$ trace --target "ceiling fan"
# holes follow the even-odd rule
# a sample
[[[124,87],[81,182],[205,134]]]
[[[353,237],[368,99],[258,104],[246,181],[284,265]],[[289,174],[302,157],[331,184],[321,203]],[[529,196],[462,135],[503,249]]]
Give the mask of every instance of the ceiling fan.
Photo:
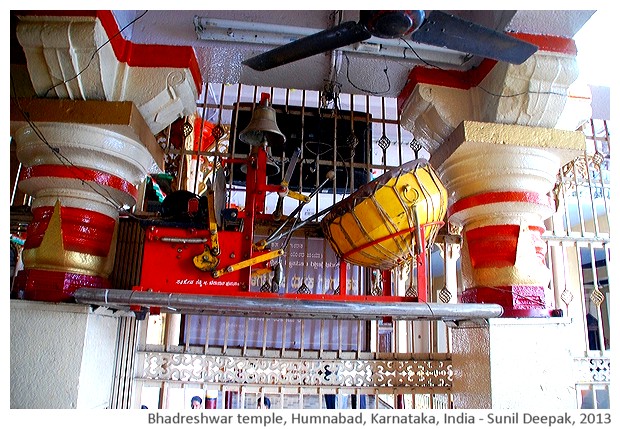
[[[257,71],[264,71],[321,53],[330,51],[369,39],[373,36],[380,38],[394,38],[409,37],[413,42],[442,47],[483,57],[516,64],[521,64],[537,51],[537,46],[508,35],[440,11],[432,11],[426,18],[424,11],[360,11],[360,22],[347,21],[333,27],[299,39],[243,61],[243,64]]]

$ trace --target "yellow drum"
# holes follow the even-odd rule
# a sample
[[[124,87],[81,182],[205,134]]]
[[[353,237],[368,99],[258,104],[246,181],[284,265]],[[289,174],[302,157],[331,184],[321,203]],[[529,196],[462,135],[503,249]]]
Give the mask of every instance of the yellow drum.
[[[392,169],[361,187],[348,197],[333,206],[332,210],[320,222],[325,235],[335,252],[346,261],[352,264],[384,270],[389,270],[410,260],[418,253],[420,246],[417,225],[422,225],[427,248],[433,242],[440,228],[447,209],[447,191],[432,168],[426,160],[415,160]]]

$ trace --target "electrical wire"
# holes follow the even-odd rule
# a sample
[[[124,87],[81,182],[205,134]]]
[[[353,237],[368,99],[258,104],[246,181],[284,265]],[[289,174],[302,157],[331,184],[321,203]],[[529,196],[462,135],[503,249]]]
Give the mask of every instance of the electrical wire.
[[[387,83],[387,89],[382,91],[373,91],[362,88],[353,83],[350,77],[349,72],[350,66],[350,62],[349,58],[347,54],[343,52],[345,59],[347,63],[346,70],[346,76],[347,80],[354,88],[367,94],[378,96],[386,94],[390,92],[391,88],[391,82],[389,76],[387,72],[389,68],[386,66],[383,70],[386,77]]]
[[[119,213],[138,219],[140,219],[125,209],[123,205],[117,202],[108,190],[104,186],[97,184],[101,191],[95,188],[92,182],[77,174],[83,167],[77,166],[68,158],[60,152],[60,148],[51,145],[37,126],[30,118],[28,112],[24,111],[18,99],[13,77],[11,75],[11,84],[13,93],[12,100],[23,117],[35,134],[50,150],[62,165],[72,167],[71,172],[76,179],[80,180],[83,185],[87,186],[93,191],[117,209]],[[48,89],[45,93],[44,98],[53,89],[58,86],[67,83],[81,75],[92,63],[97,53],[113,39],[144,16],[149,10],[145,10],[144,12],[131,21],[108,39],[94,51],[87,65],[73,77],[57,84]]]
[[[110,204],[116,208],[121,213],[125,213],[130,216],[134,216],[131,213],[127,212],[123,205],[117,202],[107,189],[102,185],[97,184],[101,191],[95,188],[92,182],[78,174],[83,168],[74,164],[73,162],[60,152],[60,148],[51,145],[37,126],[29,117],[28,113],[23,110],[16,96],[14,96],[12,100],[21,114],[36,136],[49,148],[53,155],[57,158],[61,165],[68,167],[73,167],[70,171],[75,178],[81,181],[82,184],[88,187],[94,192],[99,195]],[[11,82],[13,87],[13,91],[15,92],[14,81],[11,76]]]
[[[516,97],[529,94],[546,95],[553,95],[566,96],[566,93],[561,93],[553,91],[524,91],[519,93],[511,94],[497,94],[490,91],[486,89],[478,84],[475,87],[492,96],[497,97],[507,98]],[[423,59],[416,51],[406,39],[400,38],[409,48],[416,56],[421,62],[428,66],[442,71],[451,74],[455,74],[455,71],[442,68],[434,64],[428,62]]]

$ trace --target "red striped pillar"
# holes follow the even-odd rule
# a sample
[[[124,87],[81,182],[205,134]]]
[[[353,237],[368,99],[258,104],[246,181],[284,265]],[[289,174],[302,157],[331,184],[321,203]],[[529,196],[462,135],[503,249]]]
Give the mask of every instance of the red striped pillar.
[[[120,113],[129,103],[76,102],[44,100],[25,103],[36,124],[24,124],[14,132],[17,156],[23,164],[19,185],[20,189],[33,197],[32,221],[29,225],[23,252],[24,270],[20,272],[17,282],[18,295],[26,299],[58,302],[71,300],[75,290],[81,287],[110,288],[107,279],[113,268],[116,245],[116,235],[119,211],[134,206],[138,197],[138,186],[156,164],[145,143],[140,140],[140,128],[147,129],[146,123],[135,120],[135,108],[130,106],[124,115]],[[90,124],[60,121],[49,115],[50,103],[56,104],[57,110],[80,112],[74,120],[84,122],[89,117]],[[62,115],[67,120],[71,120],[71,113]],[[107,108],[114,112],[111,116],[106,115]],[[96,123],[103,119],[105,126]]]
[[[545,292],[552,277],[546,263],[546,246],[541,236],[545,232],[544,221],[557,210],[550,194],[554,186],[558,169],[584,149],[585,141],[581,133],[514,125],[494,124],[464,121],[432,156],[431,160],[450,195],[448,221],[461,229],[463,241],[461,259],[463,282],[462,303],[495,303],[504,306],[504,317],[549,317],[554,303],[549,304]]]
[[[529,192],[514,191],[483,193],[457,201],[449,212],[449,219],[463,226],[462,270],[468,286],[461,295],[461,303],[496,303],[504,306],[505,317],[536,317],[549,315],[546,302],[545,289],[550,280],[550,273],[546,265],[546,246],[542,240],[541,236],[545,229],[538,217],[542,218],[554,212],[553,202],[548,196]],[[482,210],[487,212],[486,219],[471,223],[471,212]]]

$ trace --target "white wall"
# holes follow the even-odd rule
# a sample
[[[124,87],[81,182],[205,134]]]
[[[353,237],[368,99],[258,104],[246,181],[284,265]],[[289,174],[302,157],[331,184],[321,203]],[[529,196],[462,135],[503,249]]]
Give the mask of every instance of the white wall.
[[[89,306],[76,304],[62,304],[15,300],[11,300],[10,315],[11,337],[10,364],[11,368],[10,393],[10,408],[66,409],[75,408],[106,408],[109,404],[114,372],[118,322],[119,318],[95,314],[91,310]]]
[[[577,408],[573,354],[575,343],[571,318],[525,318],[521,319],[499,318],[490,320],[486,327],[453,328],[453,368],[454,372],[453,391],[455,408],[470,409],[488,408],[499,409],[538,409],[543,403],[546,410],[560,410]]]

